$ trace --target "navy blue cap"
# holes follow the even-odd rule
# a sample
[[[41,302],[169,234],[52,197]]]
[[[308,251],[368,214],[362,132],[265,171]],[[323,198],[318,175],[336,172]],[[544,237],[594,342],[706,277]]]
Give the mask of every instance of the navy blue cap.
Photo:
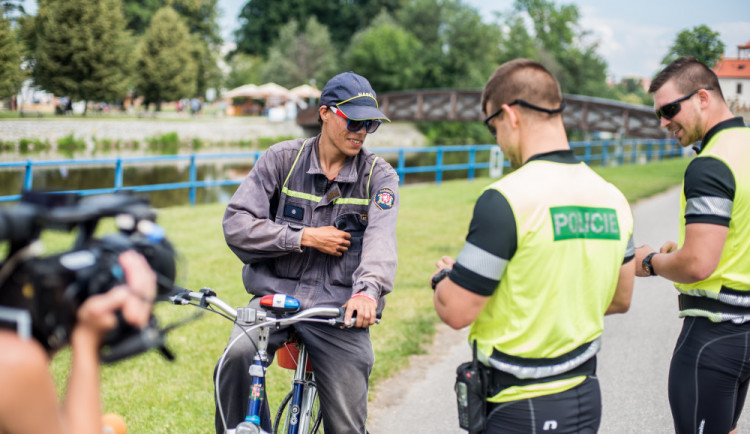
[[[349,119],[356,120],[366,120],[377,119],[391,121],[379,110],[375,92],[367,79],[351,71],[336,75],[327,82],[322,91],[319,102],[319,106],[335,106],[345,114]]]

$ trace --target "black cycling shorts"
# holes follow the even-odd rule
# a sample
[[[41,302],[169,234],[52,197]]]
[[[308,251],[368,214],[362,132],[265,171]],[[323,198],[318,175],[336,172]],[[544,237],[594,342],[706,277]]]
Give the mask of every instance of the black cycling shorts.
[[[735,428],[745,401],[750,377],[750,323],[737,325],[731,322],[715,323],[704,317],[686,317],[672,357],[669,375],[669,397],[676,433],[726,433]]]
[[[501,433],[520,434],[551,432],[558,434],[572,433],[593,434],[597,432],[601,421],[601,393],[597,376],[589,376],[579,385],[569,390],[560,393],[533,398],[501,403],[488,403],[488,415],[485,434]]]

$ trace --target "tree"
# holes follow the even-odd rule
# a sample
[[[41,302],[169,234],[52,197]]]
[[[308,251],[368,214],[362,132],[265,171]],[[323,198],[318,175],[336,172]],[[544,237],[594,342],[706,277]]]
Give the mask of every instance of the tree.
[[[132,48],[128,34],[124,29],[125,23],[122,13],[120,0],[68,0],[63,2],[44,0],[39,3],[38,17],[34,20],[36,32],[35,66],[33,76],[36,83],[49,92],[79,100],[117,101],[124,97],[128,89],[131,66],[130,57]]]
[[[368,26],[373,18],[382,10],[392,12],[398,9],[404,0],[333,0],[319,1],[297,0],[248,0],[239,15],[240,28],[235,33],[238,51],[249,54],[267,55],[270,47],[274,44],[281,28],[290,21],[305,22],[311,17],[315,17],[320,23],[328,28],[333,42],[340,49],[346,47],[355,32]]]
[[[419,40],[423,48],[414,61],[422,64],[424,71],[420,87],[427,88],[464,87],[481,87],[494,68],[498,55],[498,41],[501,35],[498,25],[484,23],[476,10],[455,0],[413,0],[404,5],[395,15],[397,21],[403,29],[406,29]]]
[[[394,90],[421,88],[421,80],[424,74],[424,65],[418,60],[423,47],[416,37],[395,23],[392,17],[386,12],[382,12],[373,22],[371,26],[354,35],[351,41],[350,46],[344,57],[348,68],[368,78],[373,88],[379,93]]]
[[[25,16],[26,14],[24,7],[24,0],[0,0],[0,15],[6,19],[12,22],[19,16]]]
[[[300,32],[299,26],[295,20],[291,21],[281,29],[278,39],[270,49],[267,63],[262,75],[263,81],[273,81],[287,87],[295,86],[307,83],[312,79],[317,83],[324,83],[338,70],[337,52],[331,41],[327,28],[319,23],[317,19],[313,16],[306,22],[304,31]]]
[[[724,52],[725,45],[719,38],[719,33],[713,31],[708,27],[704,25],[700,25],[692,28],[691,30],[684,30],[678,33],[675,40],[662,60],[662,64],[666,65],[680,57],[685,56],[692,56],[709,67],[713,67],[719,60]]]
[[[511,31],[505,32],[501,60],[509,60],[514,57],[528,57],[541,62],[557,77],[563,92],[593,96],[606,97],[613,95],[606,83],[607,62],[597,53],[598,41],[590,41],[590,33],[581,28],[579,23],[580,15],[577,7],[573,4],[556,6],[552,0],[516,0],[512,12],[506,16],[505,24]],[[526,23],[530,23],[530,32],[522,30],[528,27]],[[515,44],[520,38],[520,45]]]
[[[170,7],[165,7],[156,12],[152,19],[150,27],[143,36],[138,52],[137,69],[137,91],[144,96],[147,106],[151,103],[156,103],[156,110],[160,110],[162,101],[173,101],[194,96],[196,91],[198,67],[193,56],[193,49],[187,27],[175,10]]]
[[[25,77],[25,73],[21,70],[21,63],[22,59],[20,43],[10,25],[10,21],[0,15],[0,98],[4,98],[12,96],[18,92]]]
[[[222,73],[218,66],[217,59],[217,50],[212,50],[207,42],[201,39],[199,34],[194,33],[189,36],[193,39],[192,46],[192,54],[194,62],[197,66],[195,95],[205,95],[208,88],[218,89],[222,81]]]
[[[265,61],[259,56],[249,55],[242,53],[235,53],[228,62],[230,70],[226,79],[225,84],[227,88],[232,89],[250,83],[260,83],[262,80],[261,75],[262,71],[265,67]]]
[[[217,45],[221,43],[216,21],[218,16],[217,5],[219,0],[123,0],[123,9],[127,24],[127,28],[137,35],[141,35],[145,33],[153,17],[158,10],[169,5],[183,17],[191,34],[199,34],[201,39],[209,44]]]

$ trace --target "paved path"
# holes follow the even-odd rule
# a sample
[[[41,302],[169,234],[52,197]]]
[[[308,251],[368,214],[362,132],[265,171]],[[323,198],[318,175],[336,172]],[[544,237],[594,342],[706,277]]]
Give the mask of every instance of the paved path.
[[[681,324],[677,317],[676,292],[669,281],[657,278],[636,278],[633,300],[629,314],[606,316],[602,350],[599,355],[598,368],[603,399],[602,433],[672,433],[672,425],[667,396],[667,376],[670,358]],[[467,330],[455,331],[441,325],[427,355],[414,356],[408,369],[378,386],[370,406],[369,430],[373,434],[455,434],[466,433],[458,428],[455,395],[452,389],[457,365],[470,359],[470,351],[466,342]],[[641,202],[634,207],[636,245],[647,244],[658,248],[665,240],[676,240],[679,209],[679,187]],[[750,432],[750,404],[746,404],[739,426],[739,432]]]

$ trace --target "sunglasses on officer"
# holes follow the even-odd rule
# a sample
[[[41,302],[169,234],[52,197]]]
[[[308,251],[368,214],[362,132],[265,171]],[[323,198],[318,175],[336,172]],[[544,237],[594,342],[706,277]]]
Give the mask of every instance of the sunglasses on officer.
[[[664,105],[654,111],[658,119],[664,118],[670,120],[680,112],[681,108],[681,102],[682,102],[687,100],[696,94],[701,90],[705,90],[708,91],[714,89],[710,87],[698,89],[684,96]]]
[[[368,134],[374,133],[378,128],[381,125],[382,121],[377,119],[363,120],[353,120],[348,118],[341,110],[334,106],[330,106],[329,109],[338,115],[347,120],[347,129],[352,132],[357,132],[364,128]]]
[[[537,106],[527,102],[521,99],[517,99],[507,104],[508,106],[512,106],[517,104],[522,106],[536,111],[543,112],[549,114],[555,114],[560,113],[566,108],[566,103],[563,99],[559,108],[555,109],[549,109]],[[503,112],[502,105],[500,106],[502,107],[492,114],[485,118],[484,122],[489,131],[493,137],[496,137],[497,133],[494,125],[490,123],[491,119],[499,115]]]

